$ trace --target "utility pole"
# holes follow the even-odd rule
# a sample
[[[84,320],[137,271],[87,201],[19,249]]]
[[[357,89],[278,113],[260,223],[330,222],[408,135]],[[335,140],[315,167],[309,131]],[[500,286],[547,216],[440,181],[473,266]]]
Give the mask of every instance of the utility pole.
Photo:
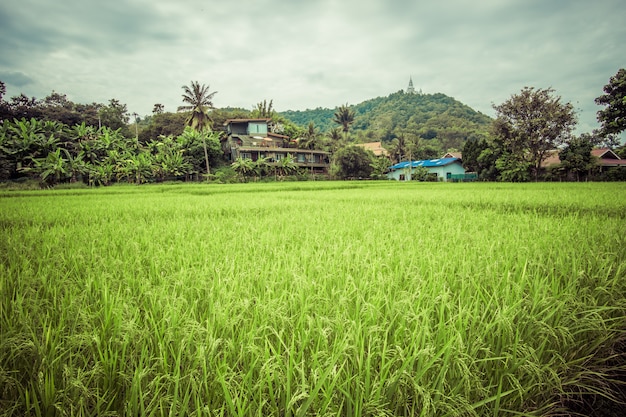
[[[135,116],[136,139],[137,141],[138,139],[138,115],[135,111],[133,114],[134,118]]]

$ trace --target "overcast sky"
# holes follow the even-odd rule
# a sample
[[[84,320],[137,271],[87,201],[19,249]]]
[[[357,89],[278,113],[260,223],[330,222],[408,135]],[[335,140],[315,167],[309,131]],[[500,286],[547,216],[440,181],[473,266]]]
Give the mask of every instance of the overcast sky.
[[[162,103],[169,112],[181,105],[182,86],[193,80],[210,86],[216,107],[236,106],[251,110],[258,101],[273,99],[275,110],[296,110],[352,104],[405,89],[411,76],[416,89],[428,93],[443,93],[493,117],[492,103],[499,104],[526,86],[552,88],[579,111],[579,133],[597,128],[596,113],[600,108],[594,102],[611,76],[626,65],[626,1],[622,0],[342,0],[11,0],[0,2],[0,79],[7,84],[7,97],[22,93],[42,99],[54,90],[79,103],[107,103],[112,97],[127,105],[130,112],[150,115],[155,103]]]

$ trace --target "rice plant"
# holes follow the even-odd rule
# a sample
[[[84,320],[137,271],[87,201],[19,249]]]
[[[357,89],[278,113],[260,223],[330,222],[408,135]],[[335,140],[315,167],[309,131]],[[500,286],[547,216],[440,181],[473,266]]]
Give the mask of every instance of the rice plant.
[[[0,198],[0,415],[72,415],[377,416],[450,416],[549,415],[583,410],[586,403],[616,404],[625,372],[626,287],[625,184],[402,184],[381,182],[275,184],[123,186],[100,189],[6,192]]]

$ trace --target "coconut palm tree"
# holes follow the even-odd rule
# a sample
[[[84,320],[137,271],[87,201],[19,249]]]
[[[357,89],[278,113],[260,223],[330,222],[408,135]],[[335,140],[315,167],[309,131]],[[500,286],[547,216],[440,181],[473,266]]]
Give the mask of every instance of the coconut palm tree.
[[[341,126],[345,136],[347,136],[350,126],[354,122],[355,114],[353,110],[348,107],[347,103],[344,105],[340,106],[338,110],[334,113],[334,117],[333,121]]]
[[[315,127],[313,122],[311,121],[308,125],[307,129],[305,131],[299,139],[298,143],[298,147],[302,149],[307,149],[311,150],[317,148],[317,141],[319,133]]]
[[[211,121],[209,115],[209,110],[215,108],[212,101],[214,96],[217,92],[209,92],[209,86],[201,85],[198,82],[192,81],[190,86],[183,86],[184,93],[183,100],[188,105],[179,106],[177,111],[190,111],[189,115],[186,121],[187,125],[198,131],[210,131],[211,127]],[[206,145],[206,140],[203,140],[207,175],[210,173],[208,153]]]

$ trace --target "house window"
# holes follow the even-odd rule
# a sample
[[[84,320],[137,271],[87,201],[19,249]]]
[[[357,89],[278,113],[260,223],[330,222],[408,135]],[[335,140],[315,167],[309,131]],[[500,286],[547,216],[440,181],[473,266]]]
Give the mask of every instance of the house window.
[[[276,161],[279,161],[285,158],[285,154],[283,153],[276,153],[275,157]]]
[[[302,163],[306,162],[306,158],[305,154],[298,154],[297,158],[298,162]]]
[[[250,122],[248,126],[248,134],[251,135],[259,134],[266,135],[268,131],[267,127],[267,123],[258,123]]]
[[[248,152],[241,152],[240,156],[241,156],[242,159],[252,159],[252,154]]]

